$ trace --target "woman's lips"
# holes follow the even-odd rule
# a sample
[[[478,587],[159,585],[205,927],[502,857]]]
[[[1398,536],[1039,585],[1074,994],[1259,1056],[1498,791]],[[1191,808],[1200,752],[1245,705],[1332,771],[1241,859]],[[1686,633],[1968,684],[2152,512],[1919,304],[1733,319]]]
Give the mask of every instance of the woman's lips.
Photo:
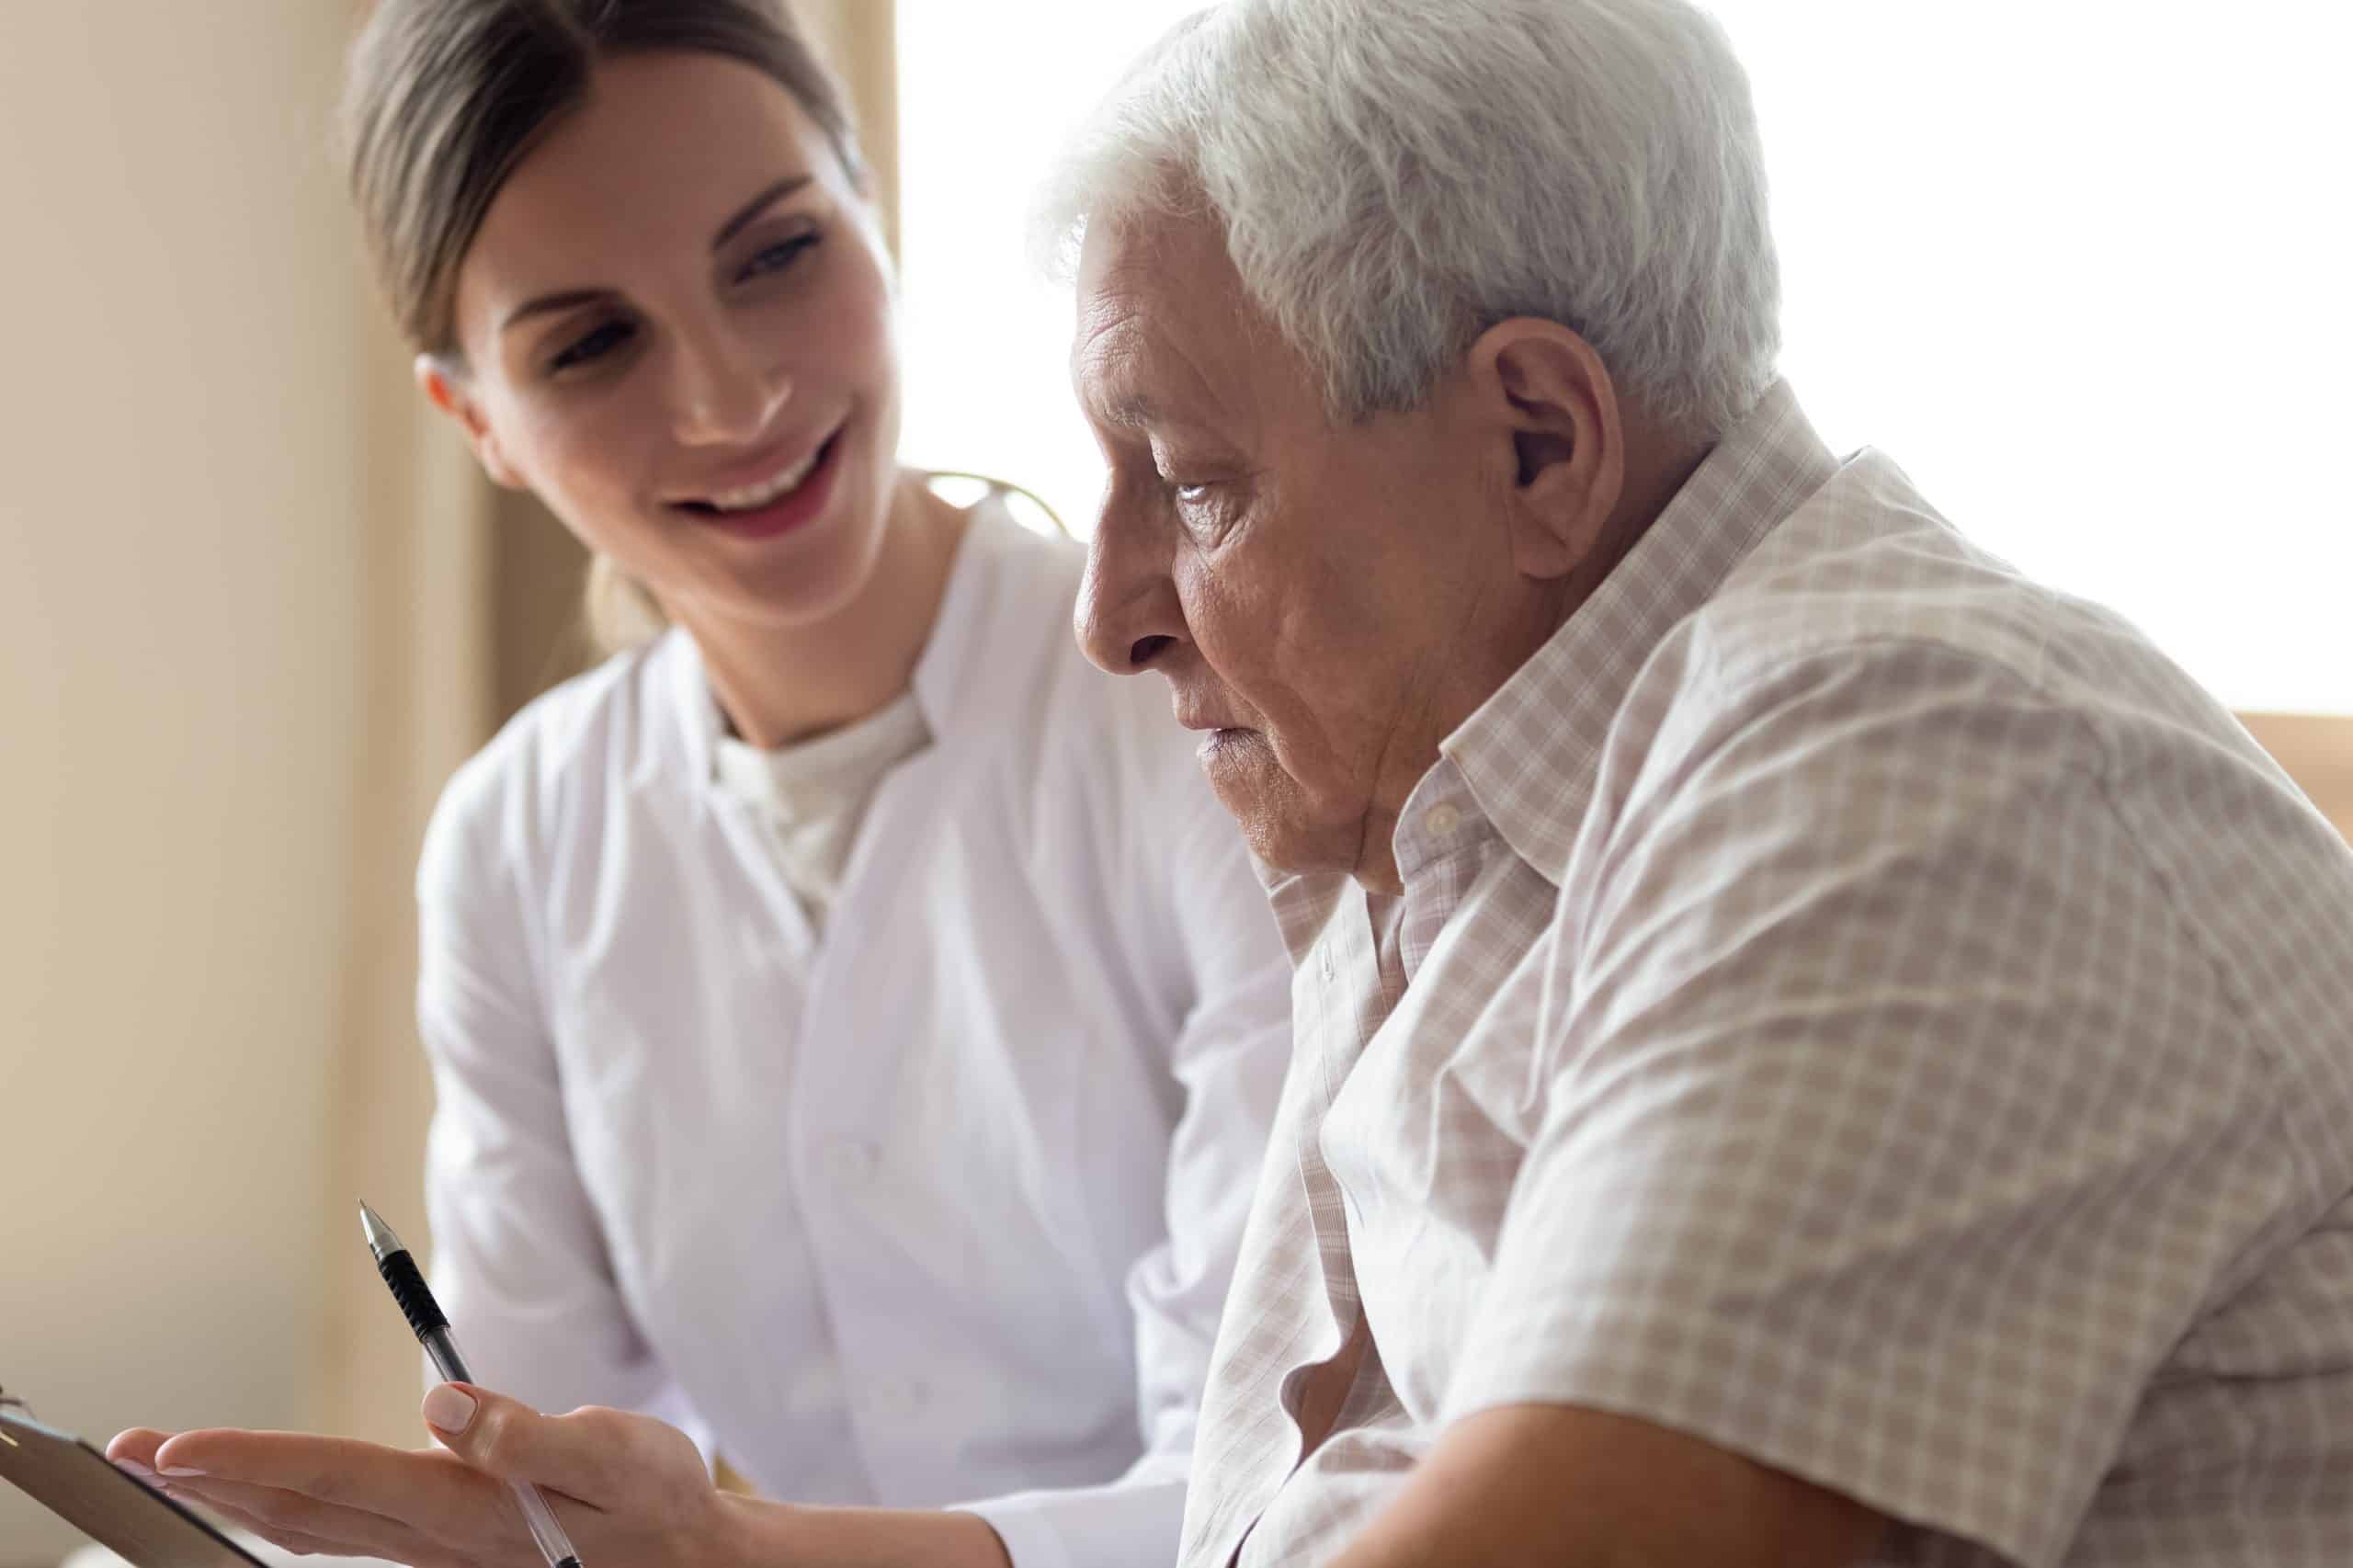
[[[721,512],[699,506],[683,506],[678,508],[698,523],[740,539],[756,540],[773,538],[801,527],[822,514],[830,499],[840,467],[846,426],[827,438],[813,467],[797,488],[757,508],[735,512]]]

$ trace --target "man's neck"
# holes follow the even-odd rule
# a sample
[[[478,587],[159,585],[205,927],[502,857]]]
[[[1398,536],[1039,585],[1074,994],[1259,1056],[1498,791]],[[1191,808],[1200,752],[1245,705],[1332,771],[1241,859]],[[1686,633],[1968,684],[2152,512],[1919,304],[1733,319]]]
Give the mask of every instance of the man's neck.
[[[1573,571],[1515,606],[1481,605],[1449,648],[1483,651],[1487,657],[1448,667],[1433,682],[1421,726],[1401,725],[1415,736],[1415,744],[1398,746],[1381,771],[1389,785],[1366,814],[1352,877],[1370,892],[1402,893],[1403,881],[1394,856],[1393,836],[1404,802],[1429,767],[1437,764],[1445,739],[1514,676],[1594,595],[1682,491],[1713,449],[1712,445],[1670,441],[1645,428],[1633,445],[1621,494],[1594,550]],[[1518,626],[1517,635],[1495,629]]]

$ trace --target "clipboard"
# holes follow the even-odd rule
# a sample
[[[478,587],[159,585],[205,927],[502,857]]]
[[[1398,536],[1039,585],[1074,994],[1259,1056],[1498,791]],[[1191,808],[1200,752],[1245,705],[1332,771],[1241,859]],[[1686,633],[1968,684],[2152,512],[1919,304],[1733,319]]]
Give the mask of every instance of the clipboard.
[[[115,1466],[86,1442],[36,1421],[21,1402],[0,1393],[0,1480],[5,1480],[137,1568],[265,1568],[260,1562],[188,1509]]]

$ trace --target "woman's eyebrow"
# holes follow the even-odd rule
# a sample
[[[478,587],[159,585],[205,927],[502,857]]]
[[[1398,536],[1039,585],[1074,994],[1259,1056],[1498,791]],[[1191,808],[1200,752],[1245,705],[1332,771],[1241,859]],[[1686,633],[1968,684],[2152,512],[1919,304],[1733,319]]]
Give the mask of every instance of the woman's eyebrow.
[[[712,238],[711,248],[717,251],[770,208],[812,183],[813,176],[804,173],[779,179],[748,201],[722,224]],[[502,334],[527,319],[594,302],[608,297],[611,290],[599,289],[573,289],[539,296],[516,306],[500,321],[497,329]]]
[[[775,203],[811,184],[812,176],[805,173],[782,178],[767,187],[722,225],[712,240],[711,248],[715,251],[721,248]]]
[[[502,335],[532,317],[559,312],[609,298],[612,290],[598,289],[581,289],[560,291],[536,297],[515,307],[499,323],[496,330]]]

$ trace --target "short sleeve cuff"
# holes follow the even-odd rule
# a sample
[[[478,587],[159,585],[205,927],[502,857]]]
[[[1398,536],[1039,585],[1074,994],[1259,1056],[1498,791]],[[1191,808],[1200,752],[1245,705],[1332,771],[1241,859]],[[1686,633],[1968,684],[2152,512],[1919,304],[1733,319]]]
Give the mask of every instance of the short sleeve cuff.
[[[1958,1416],[1932,1401],[1900,1401],[1895,1410],[1916,1426],[1895,1424],[1864,1367],[1809,1362],[1804,1353],[1756,1325],[1729,1324],[1702,1313],[1666,1310],[1615,1311],[1587,1302],[1561,1312],[1491,1313],[1464,1356],[1464,1373],[1449,1392],[1446,1418],[1450,1422],[1488,1408],[1522,1403],[1576,1405],[1665,1427],[1847,1496],[1893,1519],[1971,1542],[2018,1563],[2054,1562],[2064,1541],[2043,1526],[2069,1510],[2044,1512],[2008,1494],[1984,1494],[1985,1467],[1966,1461],[1975,1432],[1952,1430]],[[1922,1465],[1914,1457],[1933,1450],[1946,1455],[1942,1464]]]

